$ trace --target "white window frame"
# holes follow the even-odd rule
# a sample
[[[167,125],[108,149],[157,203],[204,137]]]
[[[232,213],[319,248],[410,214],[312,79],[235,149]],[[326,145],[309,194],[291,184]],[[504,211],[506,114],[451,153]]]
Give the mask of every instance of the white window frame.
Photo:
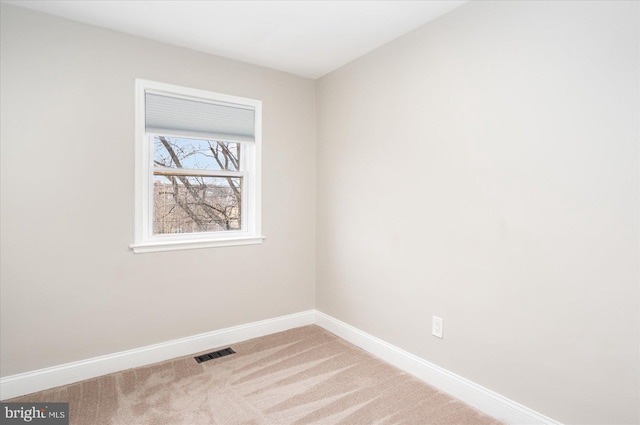
[[[135,241],[130,247],[134,253],[140,253],[254,244],[260,244],[264,238],[261,234],[261,153],[262,101],[146,80],[136,79],[135,84]],[[222,171],[210,172],[210,175],[234,174],[243,177],[241,215],[241,231],[226,231],[154,235],[152,230],[153,220],[153,175],[154,169],[152,152],[153,146],[153,135],[145,131],[145,93],[148,91],[175,96],[182,96],[210,101],[236,104],[252,107],[255,112],[255,142],[241,143],[241,160],[242,164],[240,172],[228,172]],[[185,139],[194,137],[189,135],[184,135]]]

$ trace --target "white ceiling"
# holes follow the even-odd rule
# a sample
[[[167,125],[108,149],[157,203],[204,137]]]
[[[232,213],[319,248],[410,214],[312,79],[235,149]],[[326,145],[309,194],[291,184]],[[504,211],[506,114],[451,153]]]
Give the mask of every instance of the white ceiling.
[[[158,1],[154,0],[104,1],[60,1],[2,0],[5,2],[86,23],[242,61],[288,72],[310,78],[317,78],[461,5],[466,2],[453,0],[437,1],[192,1],[188,0]]]

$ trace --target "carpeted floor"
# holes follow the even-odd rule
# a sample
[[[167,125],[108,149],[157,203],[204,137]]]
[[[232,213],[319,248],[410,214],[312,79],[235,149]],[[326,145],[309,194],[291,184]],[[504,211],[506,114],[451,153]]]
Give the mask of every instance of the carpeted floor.
[[[199,364],[190,356],[113,374],[12,399],[16,402],[70,402],[70,423],[74,425],[167,425],[176,424],[195,425],[360,424],[424,424],[495,425],[499,422],[374,357],[317,326],[311,325],[231,345],[237,353]]]

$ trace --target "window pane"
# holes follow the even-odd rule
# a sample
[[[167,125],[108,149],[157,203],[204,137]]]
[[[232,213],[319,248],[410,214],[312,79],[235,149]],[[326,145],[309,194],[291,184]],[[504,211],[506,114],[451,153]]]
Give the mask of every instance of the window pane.
[[[154,165],[175,168],[185,168],[198,169],[239,171],[240,149],[240,143],[226,142],[221,142],[161,136],[154,136],[154,144],[153,149]]]
[[[154,187],[153,234],[190,233],[241,230],[241,198],[242,178],[183,176],[169,176],[154,176]]]

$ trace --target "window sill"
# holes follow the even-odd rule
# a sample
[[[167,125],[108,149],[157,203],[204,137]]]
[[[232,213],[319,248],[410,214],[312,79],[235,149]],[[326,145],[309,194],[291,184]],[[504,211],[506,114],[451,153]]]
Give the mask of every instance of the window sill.
[[[249,237],[238,237],[226,239],[213,239],[193,240],[171,241],[165,241],[138,243],[132,244],[130,246],[134,253],[142,253],[157,252],[195,249],[219,247],[230,246],[236,246],[258,244],[262,243],[264,236],[253,236]]]

